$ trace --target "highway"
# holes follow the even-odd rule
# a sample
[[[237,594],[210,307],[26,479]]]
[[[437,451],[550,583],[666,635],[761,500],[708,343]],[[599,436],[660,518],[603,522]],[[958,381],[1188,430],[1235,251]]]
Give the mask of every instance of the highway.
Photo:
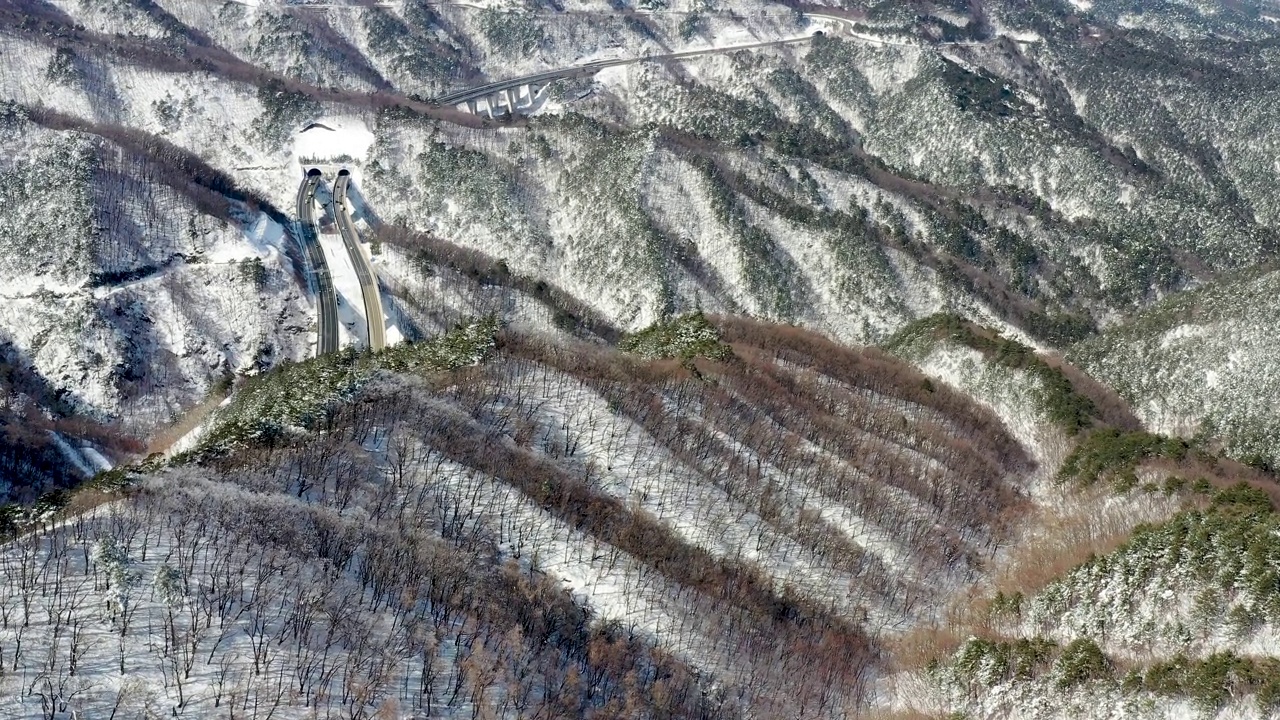
[[[805,17],[814,20],[825,21],[832,24],[836,31],[835,35],[844,35],[857,40],[874,44],[904,47],[979,47],[987,44],[981,40],[933,42],[926,45],[918,41],[881,37],[861,32],[857,28],[856,22],[849,18],[818,13],[805,13]]]
[[[297,212],[301,229],[301,241],[306,259],[315,282],[318,301],[318,326],[316,355],[320,356],[338,351],[338,330],[337,297],[322,249],[318,241],[318,230],[315,217],[315,193],[322,177],[321,172],[314,168],[309,170],[300,187],[297,200]]]
[[[600,60],[582,64],[489,83],[448,93],[431,100],[435,105],[450,106],[484,97],[499,91],[517,88],[530,83],[537,84],[559,79],[591,75],[604,68],[646,62],[661,62],[736,51],[809,42],[823,30],[819,27],[804,36],[780,40],[760,42],[622,59]],[[823,22],[838,35],[846,35],[850,38],[876,44],[915,47],[924,47],[920,43],[903,40],[879,37],[858,31],[853,20],[840,16],[817,13],[805,13],[806,20]],[[984,43],[977,41],[953,41],[933,44],[940,46],[979,46]]]
[[[368,259],[359,245],[359,237],[351,220],[346,196],[351,176],[348,170],[340,170],[334,186],[333,202],[335,219],[344,245],[357,275],[360,284],[366,312],[369,346],[374,351],[385,348],[385,323],[376,278]]]
[[[661,62],[743,50],[810,42],[813,36],[807,35],[802,37],[704,49],[657,55],[647,55],[642,57],[592,61],[587,63],[494,82],[453,92],[433,99],[433,103],[443,106],[450,106],[487,96],[498,91],[516,88],[531,83],[540,83],[560,79],[594,74],[604,68],[644,62]]]

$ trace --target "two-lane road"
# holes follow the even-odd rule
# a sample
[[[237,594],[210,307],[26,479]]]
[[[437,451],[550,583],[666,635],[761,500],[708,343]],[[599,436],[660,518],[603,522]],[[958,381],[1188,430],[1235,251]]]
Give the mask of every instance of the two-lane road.
[[[307,262],[314,278],[318,301],[318,332],[316,354],[320,356],[335,352],[338,348],[338,327],[337,298],[331,275],[318,240],[318,231],[315,215],[315,193],[322,177],[321,172],[314,168],[309,170],[300,187],[297,202],[297,210],[301,231],[301,240]]]
[[[349,207],[346,196],[350,180],[350,172],[344,169],[340,171],[334,186],[333,202],[335,218],[345,247],[357,275],[360,285],[366,312],[369,346],[374,351],[385,348],[385,323],[376,278],[368,259],[360,247],[359,238],[349,214]]]

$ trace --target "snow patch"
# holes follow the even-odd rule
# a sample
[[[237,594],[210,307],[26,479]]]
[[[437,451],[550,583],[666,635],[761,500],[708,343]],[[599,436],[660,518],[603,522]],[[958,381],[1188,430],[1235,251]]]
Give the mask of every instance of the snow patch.
[[[95,474],[95,470],[86,462],[86,458],[78,451],[57,432],[50,431],[50,435],[59,450],[76,469],[86,477],[91,477]],[[108,463],[108,470],[110,466]]]
[[[86,445],[80,448],[81,455],[98,471],[106,471],[113,469],[113,464],[96,449],[88,445]]]
[[[376,138],[361,119],[348,116],[342,117],[324,118],[306,127],[294,137],[294,155],[298,158],[332,159],[346,156],[357,162],[365,159]]]

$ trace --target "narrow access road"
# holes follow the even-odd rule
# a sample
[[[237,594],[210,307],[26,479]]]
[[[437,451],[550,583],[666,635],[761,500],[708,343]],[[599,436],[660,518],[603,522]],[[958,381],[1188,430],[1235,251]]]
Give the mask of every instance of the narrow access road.
[[[318,240],[318,231],[315,215],[315,192],[322,178],[321,172],[314,168],[308,171],[300,187],[297,200],[297,209],[301,230],[301,241],[306,259],[315,282],[318,299],[318,332],[316,353],[317,357],[338,351],[338,327],[337,298],[331,275]]]
[[[345,169],[340,171],[334,186],[333,200],[336,220],[344,245],[356,272],[361,289],[366,312],[369,347],[374,351],[385,348],[385,323],[376,278],[368,259],[359,245],[359,237],[351,220],[346,196],[351,174]]]

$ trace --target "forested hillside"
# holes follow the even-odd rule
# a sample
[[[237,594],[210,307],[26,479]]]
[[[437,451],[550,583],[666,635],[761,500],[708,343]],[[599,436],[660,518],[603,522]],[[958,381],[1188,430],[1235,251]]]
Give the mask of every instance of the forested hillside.
[[[1260,467],[1274,468],[1280,456],[1280,428],[1277,424],[1277,361],[1273,330],[1278,275],[1267,265],[1167,299],[1098,336],[1071,348],[1072,358],[1125,396],[1152,427],[1168,432],[1221,441],[1229,453]]]
[[[1280,435],[1275,376],[1275,256],[1280,247],[1280,8],[1271,0],[1130,3],[1110,0],[478,0],[474,2],[221,0],[0,0],[0,503],[0,713],[25,717],[914,718],[1271,717],[1280,694],[1274,543]],[[470,106],[434,102],[446,93],[557,69],[557,78]],[[382,303],[388,347],[372,352],[366,289]],[[321,352],[330,300],[340,351]]]
[[[7,570],[25,579],[8,587],[5,660],[38,680],[6,689],[8,701],[34,708],[43,698],[88,712],[149,706],[203,714],[224,703],[252,716],[281,705],[353,714],[456,712],[622,716],[841,715],[865,706],[884,637],[925,618],[949,590],[974,578],[987,555],[1007,538],[1030,461],[993,415],[886,355],[852,351],[801,331],[727,319],[721,330],[705,324],[702,344],[659,343],[653,361],[584,345],[559,346],[480,324],[422,344],[373,356],[364,372],[347,372],[330,399],[252,426],[235,403],[218,416],[206,442],[171,469],[126,479],[125,496],[61,526],[23,535],[4,556]],[[272,374],[279,390],[258,388],[241,402],[273,391],[277,407],[304,396],[298,380],[323,374],[321,358]]]

